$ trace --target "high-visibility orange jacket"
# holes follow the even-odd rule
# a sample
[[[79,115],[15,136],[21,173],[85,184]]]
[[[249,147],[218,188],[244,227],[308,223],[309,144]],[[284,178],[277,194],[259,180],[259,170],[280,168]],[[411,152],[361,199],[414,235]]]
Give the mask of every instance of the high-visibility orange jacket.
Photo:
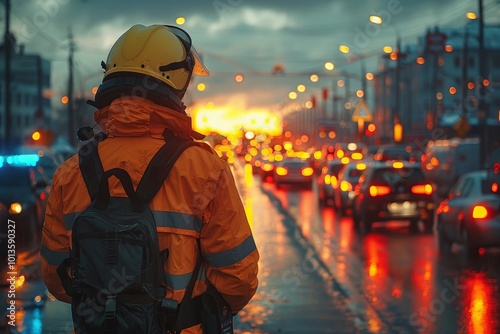
[[[257,288],[258,254],[247,218],[229,166],[226,162],[219,158],[216,153],[198,146],[188,147],[178,159],[164,184],[150,204],[156,220],[160,250],[169,249],[169,256],[164,268],[167,287],[166,297],[181,301],[194,268],[199,250],[197,242],[199,237],[204,262],[201,274],[195,286],[193,296],[201,294],[206,288],[205,279],[209,280],[221,293],[230,305],[234,314],[241,310],[253,296]],[[135,188],[152,157],[165,142],[161,135],[165,127],[189,136],[191,129],[191,118],[178,112],[137,97],[123,97],[113,101],[109,107],[96,111],[94,117],[108,137],[98,145],[98,151],[105,171],[116,166],[124,169],[129,173]],[[57,299],[68,302],[72,300],[65,292],[56,271],[62,260],[67,258],[71,243],[71,230],[74,218],[90,204],[90,199],[78,165],[78,156],[73,156],[60,167],[55,174],[52,188],[48,201],[43,229],[41,251],[44,279],[48,289]],[[126,196],[120,182],[112,178],[109,183],[111,196]],[[201,333],[200,327],[196,326],[182,333]]]

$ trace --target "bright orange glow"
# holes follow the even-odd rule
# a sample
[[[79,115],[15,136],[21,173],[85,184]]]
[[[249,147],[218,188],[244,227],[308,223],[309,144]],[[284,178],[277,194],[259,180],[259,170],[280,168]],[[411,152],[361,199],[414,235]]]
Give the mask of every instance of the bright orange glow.
[[[453,46],[449,45],[446,45],[445,47],[445,51],[448,52],[452,52],[453,50]]]
[[[404,167],[404,163],[400,161],[395,161],[394,163],[393,161],[392,167],[396,169],[400,169]]]
[[[490,85],[490,81],[488,79],[484,79],[483,81],[483,85],[484,87],[488,87]]]
[[[363,157],[362,153],[358,152],[354,152],[353,154],[352,152],[351,159],[354,160],[359,160],[363,159]]]
[[[359,170],[365,170],[366,168],[366,164],[364,163],[359,163],[356,165],[356,169]]]
[[[308,136],[304,134],[304,135],[301,136],[301,140],[303,143],[307,143],[309,141],[309,137]]]
[[[41,135],[39,131],[35,131],[32,135],[32,139],[35,141],[38,141],[41,137]]]
[[[235,77],[235,81],[238,83],[240,83],[244,81],[244,79],[243,75],[239,74],[238,73]]]
[[[389,58],[390,56],[390,59],[394,61],[398,59],[398,54],[395,52],[391,52]]]
[[[288,169],[284,167],[280,167],[282,166],[276,168],[276,174],[280,176],[286,176],[288,173]]]
[[[448,205],[445,205],[443,208],[443,212],[445,213],[449,212],[450,209]]]
[[[61,103],[63,104],[67,104],[69,102],[69,98],[67,96],[63,96],[61,99]]]
[[[376,130],[376,125],[372,123],[370,123],[367,127],[368,131],[373,132],[377,131]]]
[[[416,185],[411,188],[412,193],[417,194],[422,194],[431,195],[433,190],[432,186],[429,184],[426,184],[422,185]]]
[[[313,168],[309,167],[308,167],[301,169],[301,174],[306,177],[313,175],[314,171]]]
[[[312,74],[310,77],[310,81],[313,82],[317,82],[319,80],[319,76],[315,74]]]
[[[420,65],[423,65],[425,63],[425,59],[422,57],[417,57],[416,59],[416,63]]]
[[[498,183],[494,182],[496,183],[493,183],[491,187],[491,191],[494,193],[498,192],[499,188],[499,187]]]
[[[339,51],[346,54],[350,52],[350,48],[346,45],[340,45],[339,47]]]
[[[340,87],[344,87],[345,84],[343,80],[338,80],[337,82],[337,86]]]
[[[91,92],[94,96],[97,92],[98,90],[98,87],[94,86],[93,88],[92,86]]]
[[[356,94],[358,98],[359,96],[360,98],[364,96],[364,92],[361,90],[357,90]]]
[[[18,288],[22,287],[24,285],[25,281],[25,277],[26,276],[22,275],[18,277],[17,276],[15,283],[15,287]]]
[[[349,182],[344,180],[344,181],[341,182],[340,187],[341,191],[345,192],[350,191],[352,191],[352,184]]]
[[[350,160],[348,157],[344,157],[342,158],[341,159],[341,163],[344,164],[348,164]]]
[[[475,219],[483,219],[487,217],[488,213],[488,212],[487,208],[481,205],[477,205],[473,207],[472,217]]]
[[[365,78],[370,81],[374,79],[374,74],[370,72],[368,72],[367,74],[366,72]]]
[[[370,186],[369,191],[370,195],[373,197],[386,195],[390,193],[391,192],[391,188],[388,186]]]
[[[468,89],[471,90],[475,88],[475,86],[474,82],[469,82],[467,85]]]
[[[450,87],[449,89],[449,93],[452,95],[456,94],[457,90],[455,87]]]
[[[274,168],[274,166],[273,165],[269,163],[265,163],[265,164],[260,167],[264,170],[264,171],[269,172],[273,170]]]
[[[399,143],[400,142],[402,141],[403,137],[403,128],[402,124],[398,123],[394,125],[394,141]]]
[[[9,213],[12,214],[20,214],[22,211],[22,205],[20,203],[16,202],[10,205]]]
[[[477,19],[477,15],[473,12],[467,12],[466,14],[466,18],[472,20],[473,20]]]
[[[440,165],[440,164],[439,160],[435,157],[432,157],[430,161],[430,162],[433,166],[437,166],[436,167]]]

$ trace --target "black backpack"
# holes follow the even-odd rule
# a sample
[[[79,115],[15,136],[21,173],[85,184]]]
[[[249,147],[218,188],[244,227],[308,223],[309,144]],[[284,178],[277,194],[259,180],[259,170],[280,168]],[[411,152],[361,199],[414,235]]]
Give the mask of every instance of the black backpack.
[[[163,298],[165,294],[163,265],[168,258],[168,251],[160,254],[155,220],[148,205],[163,184],[175,162],[185,148],[198,144],[191,140],[175,137],[164,144],[151,160],[135,191],[129,175],[125,170],[117,168],[104,171],[98,153],[96,140],[81,147],[79,154],[80,169],[91,198],[91,205],[76,217],[72,229],[72,246],[69,258],[59,265],[58,272],[66,293],[72,297],[72,313],[74,326],[76,333],[164,333],[169,311],[175,314],[179,311],[177,302]],[[121,198],[111,197],[109,193],[108,180],[112,176],[118,177],[128,197]],[[190,298],[197,275],[193,274],[182,304],[193,306],[195,301]],[[199,316],[187,321],[183,320],[183,328],[199,323]],[[202,260],[198,259],[194,273],[198,272]],[[169,324],[168,328],[179,328],[180,324]],[[67,276],[69,266],[71,270],[71,277]]]

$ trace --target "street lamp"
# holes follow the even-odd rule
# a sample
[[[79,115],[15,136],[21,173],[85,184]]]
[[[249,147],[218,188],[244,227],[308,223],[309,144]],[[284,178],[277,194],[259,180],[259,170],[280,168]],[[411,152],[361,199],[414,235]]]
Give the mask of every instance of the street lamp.
[[[401,70],[400,66],[401,58],[407,56],[403,53],[401,53],[401,40],[399,30],[393,26],[391,26],[395,32],[396,38],[396,47],[394,51],[389,46],[384,47],[384,51],[388,56],[391,60],[396,61],[395,74],[395,97],[394,108],[392,108],[391,117],[391,122],[393,125],[393,138],[395,142],[399,142],[403,141],[403,128],[401,124],[399,111],[400,101],[399,87],[400,85],[400,74]],[[380,25],[384,22],[381,17],[375,15],[371,15],[369,19],[371,23]]]

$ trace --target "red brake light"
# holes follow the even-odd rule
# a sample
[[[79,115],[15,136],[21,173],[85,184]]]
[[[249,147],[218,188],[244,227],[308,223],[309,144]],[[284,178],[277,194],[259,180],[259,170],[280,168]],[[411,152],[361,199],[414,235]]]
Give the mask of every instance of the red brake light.
[[[483,219],[487,217],[489,212],[488,213],[488,209],[485,206],[481,205],[477,205],[473,207],[472,216],[475,219]]]
[[[433,191],[432,185],[428,184],[424,184],[420,185],[416,185],[411,188],[411,192],[415,194],[422,194],[431,195]]]
[[[373,197],[387,195],[391,192],[391,188],[388,186],[370,186],[369,191],[370,195]]]

